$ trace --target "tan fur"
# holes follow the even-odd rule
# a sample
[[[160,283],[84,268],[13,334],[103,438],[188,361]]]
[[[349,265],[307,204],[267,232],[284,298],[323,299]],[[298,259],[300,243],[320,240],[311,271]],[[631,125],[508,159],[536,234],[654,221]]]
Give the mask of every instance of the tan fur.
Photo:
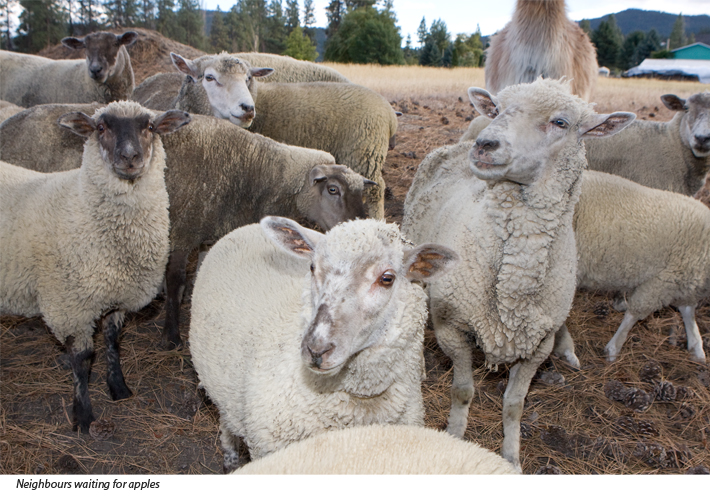
[[[585,32],[578,25],[567,18],[564,0],[518,0],[513,19],[497,34],[492,37],[490,46],[487,51],[485,71],[486,87],[493,95],[509,85],[532,82],[540,75],[546,78],[557,78],[566,77],[572,79],[572,92],[588,101],[596,81],[598,70],[595,49]]]

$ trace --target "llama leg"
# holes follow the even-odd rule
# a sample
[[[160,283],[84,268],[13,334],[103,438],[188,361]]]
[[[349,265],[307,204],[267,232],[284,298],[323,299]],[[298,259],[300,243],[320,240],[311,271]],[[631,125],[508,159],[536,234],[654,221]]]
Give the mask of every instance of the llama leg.
[[[186,251],[173,251],[170,255],[166,272],[166,313],[163,338],[163,346],[167,349],[172,349],[178,347],[182,344],[179,329],[179,321],[180,307],[186,282],[186,270],[187,260],[189,253]]]
[[[576,355],[574,349],[574,343],[566,325],[564,323],[561,328],[557,332],[555,336],[554,354],[563,359],[575,369],[580,369],[581,366],[579,360]]]
[[[684,322],[687,339],[687,348],[694,360],[705,363],[706,359],[703,349],[703,342],[695,318],[695,313],[696,305],[690,306],[680,306],[678,307]]]
[[[507,387],[503,399],[503,421],[504,437],[501,454],[507,460],[520,472],[522,471],[519,455],[520,447],[520,424],[525,400],[532,378],[543,361],[547,359],[553,348],[556,332],[550,332],[542,341],[529,359],[519,361],[511,368]]]
[[[605,347],[608,362],[615,362],[619,352],[626,340],[629,332],[638,320],[638,318],[628,310],[627,310],[620,326],[615,334]]]
[[[118,339],[121,331],[125,313],[122,311],[116,311],[106,315],[102,322],[107,351],[106,350],[107,362],[107,382],[112,400],[121,400],[129,397],[133,394],[125,382],[120,363],[120,357],[118,343]]]

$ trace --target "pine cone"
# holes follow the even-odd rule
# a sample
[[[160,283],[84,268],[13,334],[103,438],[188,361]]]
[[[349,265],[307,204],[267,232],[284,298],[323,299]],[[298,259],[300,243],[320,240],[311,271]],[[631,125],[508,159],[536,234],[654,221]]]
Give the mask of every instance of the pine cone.
[[[607,303],[605,302],[601,302],[596,304],[593,310],[593,314],[594,313],[596,317],[601,319],[607,317],[609,313],[609,307]]]
[[[639,372],[640,381],[648,383],[660,382],[662,377],[662,367],[657,361],[653,360],[644,365],[644,366]]]
[[[551,386],[565,386],[565,377],[556,371],[552,370],[543,372],[540,376],[540,380],[545,384]]]
[[[533,427],[529,424],[524,422],[521,422],[520,427],[520,431],[521,439],[529,439],[533,437],[534,433]]]
[[[679,401],[684,400],[688,400],[696,397],[696,395],[692,388],[684,386],[676,387],[676,400]]]
[[[699,465],[694,467],[690,468],[686,471],[686,474],[710,474],[710,469],[703,465]]]
[[[693,456],[689,448],[686,445],[682,444],[678,447],[675,447],[668,450],[667,454],[669,459],[669,466],[671,467],[680,468],[685,466],[692,460]]]
[[[660,433],[659,429],[653,421],[640,420],[636,423],[638,428],[637,430],[638,434],[644,436],[658,436]]]
[[[550,425],[544,430],[540,430],[540,438],[545,444],[554,450],[562,454],[568,454],[568,437],[566,431],[562,426]]]
[[[649,409],[653,401],[653,397],[646,391],[639,389],[629,389],[626,393],[623,400],[624,404],[636,412],[644,412]]]
[[[633,417],[627,416],[622,416],[617,418],[613,424],[613,428],[616,434],[620,434],[635,435],[638,433],[638,425]]]
[[[113,421],[104,419],[97,419],[90,424],[89,432],[90,436],[97,440],[106,440],[110,438],[114,435],[116,427],[115,423]]]
[[[668,467],[669,463],[667,454],[663,446],[655,442],[650,442],[646,443],[642,442],[637,444],[633,453],[634,457],[640,458],[647,465],[658,468],[664,468]]]
[[[548,465],[544,465],[546,466],[541,466],[535,473],[535,475],[561,475],[562,473],[560,469],[556,466]]]
[[[697,412],[697,411],[693,404],[683,402],[680,409],[679,413],[682,419],[689,419],[693,417]]]
[[[654,387],[654,396],[655,400],[667,402],[674,401],[677,396],[677,391],[675,386],[670,382],[666,381],[662,381],[656,383]]]
[[[604,392],[607,398],[614,401],[623,401],[628,393],[628,389],[620,382],[616,380],[609,380],[604,387]]]

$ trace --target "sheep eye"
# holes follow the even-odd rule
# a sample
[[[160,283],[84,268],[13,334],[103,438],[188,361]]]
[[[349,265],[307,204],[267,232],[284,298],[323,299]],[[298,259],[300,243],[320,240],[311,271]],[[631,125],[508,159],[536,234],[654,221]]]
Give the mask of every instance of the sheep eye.
[[[310,270],[313,275],[315,269],[314,264],[311,264],[310,266]]]
[[[106,130],[105,129],[104,125],[100,124],[97,126],[97,130],[101,133],[102,133]]]
[[[569,126],[567,122],[568,121],[566,121],[562,119],[557,119],[552,121],[552,123],[556,126],[562,129],[564,129],[568,127]]]
[[[154,126],[152,123],[148,125],[148,130],[151,132],[155,131],[154,130]]]
[[[328,189],[329,194],[333,195],[337,195],[340,194],[338,187],[334,186],[329,186]]]
[[[211,75],[206,75],[205,78],[206,81],[215,81],[215,78]]]
[[[380,276],[379,280],[379,284],[385,287],[391,287],[395,280],[395,275],[390,271],[386,271]]]

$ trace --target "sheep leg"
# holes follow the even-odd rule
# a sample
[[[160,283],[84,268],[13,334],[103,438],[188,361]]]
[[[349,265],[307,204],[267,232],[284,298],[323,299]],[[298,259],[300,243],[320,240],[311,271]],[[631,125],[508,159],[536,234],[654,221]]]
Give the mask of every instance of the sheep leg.
[[[373,219],[385,220],[384,205],[385,182],[380,172],[379,172],[373,180],[378,184],[369,187],[366,192],[366,205],[369,217]]]
[[[107,364],[107,382],[111,396],[113,401],[124,399],[132,396],[132,392],[127,386],[125,382],[120,363],[120,355],[118,345],[118,340],[125,315],[123,311],[115,311],[106,315],[102,322],[107,351],[106,350]]]
[[[241,437],[234,435],[224,424],[220,422],[220,441],[224,452],[223,461],[223,470],[225,474],[233,471],[239,468],[245,464],[240,461],[240,452],[243,445],[244,445]]]
[[[684,322],[687,339],[687,348],[694,360],[705,363],[706,359],[703,349],[703,342],[695,318],[695,313],[696,305],[689,306],[680,306],[678,307]]]
[[[553,348],[556,334],[551,332],[544,338],[530,358],[519,361],[510,369],[508,384],[503,396],[503,420],[504,438],[501,453],[502,457],[512,463],[516,470],[522,473],[522,469],[519,456],[520,446],[520,424],[526,395],[527,395],[530,383],[538,368],[549,356]]]
[[[437,342],[444,352],[453,361],[453,381],[451,389],[451,408],[447,426],[447,432],[462,439],[467,428],[469,409],[474,393],[472,362],[472,349],[464,335],[447,325],[434,322],[434,326]]]
[[[186,282],[186,268],[189,252],[176,250],[171,253],[168,262],[166,274],[166,313],[162,346],[167,350],[182,346],[179,330],[179,321],[180,307]]]
[[[72,368],[74,393],[73,402],[72,430],[76,431],[79,427],[83,433],[88,433],[91,422],[95,420],[93,413],[88,390],[88,383],[91,370],[92,358],[94,353],[93,346],[89,346],[85,349],[75,348],[74,343],[74,339],[70,338],[67,343]]]
[[[605,347],[608,362],[614,362],[617,358],[619,352],[626,340],[629,332],[638,320],[638,318],[628,310],[627,310],[620,326],[615,334]]]
[[[574,351],[574,343],[565,322],[555,335],[555,342],[553,351],[555,355],[563,359],[575,369],[580,369],[581,366],[579,360]]]

